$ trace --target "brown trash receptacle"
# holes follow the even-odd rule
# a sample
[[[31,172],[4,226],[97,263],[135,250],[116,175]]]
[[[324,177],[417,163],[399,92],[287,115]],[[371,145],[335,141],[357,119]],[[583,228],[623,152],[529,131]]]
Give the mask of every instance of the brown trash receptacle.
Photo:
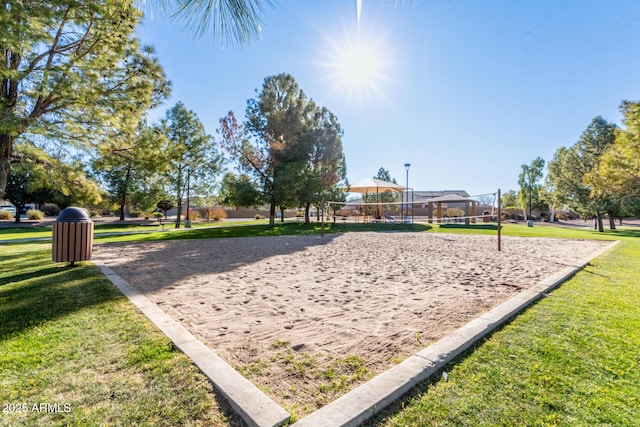
[[[68,207],[61,212],[57,219],[53,224],[52,247],[52,258],[54,262],[68,262],[72,264],[77,261],[90,260],[92,255],[93,239],[93,231],[94,225],[85,209],[74,207]]]

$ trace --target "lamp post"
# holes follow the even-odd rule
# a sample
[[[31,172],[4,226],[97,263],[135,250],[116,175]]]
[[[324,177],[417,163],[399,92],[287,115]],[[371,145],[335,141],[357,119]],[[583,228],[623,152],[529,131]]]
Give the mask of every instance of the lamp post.
[[[529,178],[529,220],[532,220],[532,201],[533,181],[532,172],[530,169]]]
[[[409,196],[408,191],[409,193],[408,181],[409,169],[411,165],[410,163],[405,163],[404,166],[406,170],[406,191],[407,195],[406,214],[405,216],[408,216],[409,210],[409,206],[408,204],[409,200]]]
[[[186,209],[186,217],[184,222],[185,228],[191,228],[191,222],[189,214],[190,206],[190,179],[191,171],[189,167],[187,169],[187,188]]]

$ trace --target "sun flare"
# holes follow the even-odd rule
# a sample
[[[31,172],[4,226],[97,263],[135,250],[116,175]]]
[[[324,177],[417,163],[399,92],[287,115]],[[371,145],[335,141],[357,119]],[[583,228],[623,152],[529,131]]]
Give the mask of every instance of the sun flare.
[[[381,62],[376,51],[368,46],[364,46],[358,43],[341,50],[336,58],[335,71],[335,76],[339,81],[341,85],[366,88],[374,85],[380,68]]]
[[[362,103],[377,98],[386,98],[387,86],[390,80],[390,70],[392,62],[389,48],[384,41],[384,37],[380,36],[376,37],[359,33],[350,36],[346,31],[340,36],[325,37],[325,50],[322,55],[323,59],[321,65],[325,77],[330,85],[330,92]]]

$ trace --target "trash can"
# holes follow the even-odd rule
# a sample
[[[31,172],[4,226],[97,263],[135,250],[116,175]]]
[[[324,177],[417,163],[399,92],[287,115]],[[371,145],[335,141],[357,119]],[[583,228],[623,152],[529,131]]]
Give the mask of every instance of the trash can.
[[[92,255],[93,237],[93,231],[94,225],[85,209],[76,207],[68,207],[61,212],[57,219],[53,224],[52,247],[52,258],[54,262],[68,262],[72,265],[77,261],[90,260]]]
[[[407,215],[404,218],[404,223],[407,224],[411,224],[411,217]]]

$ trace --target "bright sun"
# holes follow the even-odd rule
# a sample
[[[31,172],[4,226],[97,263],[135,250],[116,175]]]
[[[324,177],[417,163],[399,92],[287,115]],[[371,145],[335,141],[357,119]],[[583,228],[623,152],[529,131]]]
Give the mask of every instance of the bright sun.
[[[322,55],[323,59],[320,64],[324,71],[326,79],[330,82],[332,94],[336,94],[361,103],[378,98],[385,98],[385,87],[390,79],[389,74],[392,63],[390,59],[390,50],[384,42],[384,37],[375,37],[358,33],[354,36],[349,36],[349,32],[343,32],[341,37],[334,34],[330,37],[326,36],[324,39],[326,48]]]
[[[350,86],[357,89],[368,89],[375,85],[381,65],[381,61],[378,57],[378,53],[370,46],[365,46],[358,41],[355,44],[346,46],[338,52],[337,60],[335,66],[335,75],[342,86]]]

